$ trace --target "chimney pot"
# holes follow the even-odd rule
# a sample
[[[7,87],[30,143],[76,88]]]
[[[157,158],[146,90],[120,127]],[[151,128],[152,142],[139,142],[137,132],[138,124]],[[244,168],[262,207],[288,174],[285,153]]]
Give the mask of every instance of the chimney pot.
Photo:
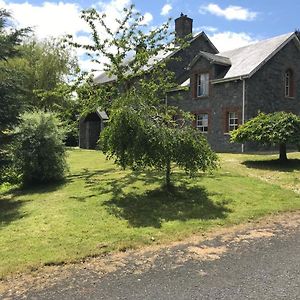
[[[175,37],[178,39],[183,39],[187,36],[192,34],[192,29],[193,21],[194,20],[181,13],[179,18],[175,19]]]

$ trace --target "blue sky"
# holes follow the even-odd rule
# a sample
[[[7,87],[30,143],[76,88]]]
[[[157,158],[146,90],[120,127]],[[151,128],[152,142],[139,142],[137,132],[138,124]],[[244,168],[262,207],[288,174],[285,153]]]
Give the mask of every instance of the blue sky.
[[[119,16],[123,6],[134,3],[139,11],[145,15],[145,22],[150,26],[156,26],[164,22],[168,17],[177,18],[181,12],[194,19],[194,32],[205,31],[220,51],[239,47],[255,41],[293,31],[300,27],[299,13],[300,9],[300,0],[286,0],[282,1],[276,0],[210,0],[206,1],[184,0],[149,0],[145,1],[117,0],[87,1],[73,0],[56,1],[26,0],[0,0],[0,6],[9,9],[13,15],[17,26],[29,26],[34,27],[39,38],[44,38],[50,36],[58,36],[66,33],[70,33],[82,40],[86,39],[86,29],[79,17],[80,10],[93,6],[100,11],[106,11],[109,16],[113,18]],[[89,69],[88,61],[84,61],[82,53],[78,53],[81,58],[81,65]]]

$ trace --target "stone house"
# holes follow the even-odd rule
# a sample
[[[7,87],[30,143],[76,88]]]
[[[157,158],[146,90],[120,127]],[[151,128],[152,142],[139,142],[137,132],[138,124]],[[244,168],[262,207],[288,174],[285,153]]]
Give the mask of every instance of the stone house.
[[[220,53],[209,39],[205,33],[202,32],[189,40],[189,47],[173,53],[173,57],[180,57],[180,60],[174,60],[168,65],[169,69],[175,73],[178,88],[170,91],[167,97],[167,103],[178,107],[195,115],[195,120],[192,125],[207,136],[208,141],[215,151],[222,151],[243,152],[251,149],[251,145],[242,145],[229,142],[230,132],[260,112],[288,111],[300,115],[300,35],[297,31],[265,40],[240,48]],[[175,22],[176,35],[181,38],[191,34],[193,20],[182,14]],[[80,128],[80,147],[86,148],[85,145],[94,145],[94,141],[84,142],[87,138],[96,138],[94,134],[87,134],[88,130]],[[102,74],[95,80],[99,85],[114,80]],[[87,119],[80,122],[81,126],[91,121]],[[81,133],[87,135],[82,137]]]

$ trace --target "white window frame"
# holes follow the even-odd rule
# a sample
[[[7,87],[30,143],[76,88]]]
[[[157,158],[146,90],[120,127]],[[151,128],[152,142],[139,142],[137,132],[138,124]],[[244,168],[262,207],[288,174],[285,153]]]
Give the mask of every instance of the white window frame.
[[[234,130],[238,128],[239,124],[238,123],[238,116],[237,112],[228,112],[228,130],[229,132]]]
[[[209,95],[209,73],[201,73],[197,75],[197,97],[204,97]]]
[[[203,133],[207,133],[208,132],[209,120],[209,114],[207,113],[201,113],[196,115],[196,127],[199,131]]]

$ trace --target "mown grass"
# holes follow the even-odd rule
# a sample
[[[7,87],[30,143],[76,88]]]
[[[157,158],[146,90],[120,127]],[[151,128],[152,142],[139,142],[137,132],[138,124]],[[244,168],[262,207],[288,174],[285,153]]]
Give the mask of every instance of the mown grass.
[[[66,181],[61,184],[22,190],[3,188],[0,192],[0,276],[4,277],[10,273],[33,269],[43,265],[74,261],[84,257],[114,251],[134,248],[153,243],[165,243],[169,241],[179,240],[189,235],[207,230],[214,227],[235,224],[272,213],[300,209],[300,196],[297,192],[300,187],[299,154],[292,154],[293,162],[287,167],[283,167],[273,162],[267,162],[275,157],[268,155],[251,155],[221,154],[221,168],[212,175],[204,175],[191,180],[178,170],[173,173],[174,191],[166,192],[161,186],[163,179],[162,174],[155,172],[134,172],[121,170],[99,152],[83,150],[71,150],[69,154],[70,173]]]

